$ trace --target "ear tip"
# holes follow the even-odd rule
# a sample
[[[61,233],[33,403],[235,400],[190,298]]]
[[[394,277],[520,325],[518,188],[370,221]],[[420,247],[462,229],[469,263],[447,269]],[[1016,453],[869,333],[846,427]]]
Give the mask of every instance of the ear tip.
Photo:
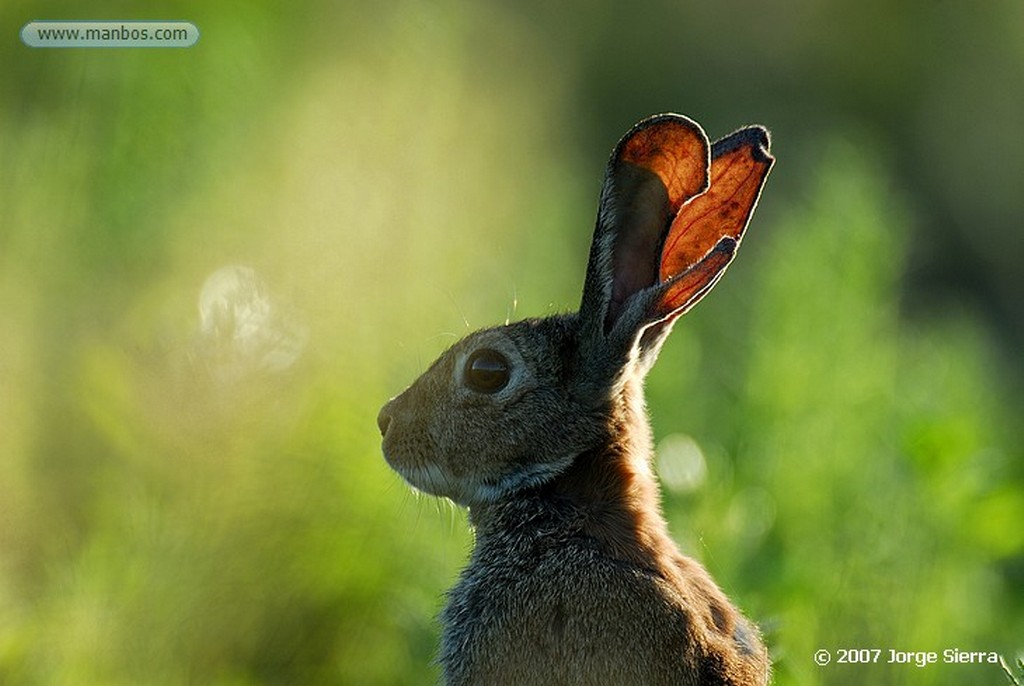
[[[740,239],[738,237],[724,236],[718,242],[713,249],[712,252],[718,252],[730,255],[734,254],[738,247]]]
[[[614,160],[627,142],[649,129],[656,128],[671,137],[673,129],[677,132],[680,140],[692,137],[699,141],[707,156],[711,146],[706,133],[699,123],[684,115],[670,112],[650,116],[636,123],[621,139],[612,156]]]
[[[755,158],[759,156],[765,161],[770,161],[774,159],[771,155],[770,151],[771,137],[770,132],[766,127],[759,125],[753,125],[743,130],[749,137],[754,147]]]
[[[745,146],[750,146],[752,156],[756,161],[768,164],[772,164],[775,160],[770,151],[771,136],[769,130],[761,125],[751,125],[738,130],[714,143],[712,149],[712,157],[715,158]]]
[[[667,112],[653,115],[639,121],[633,128],[633,132],[656,125],[667,125],[672,124],[687,128],[702,135],[706,135],[703,129],[699,123],[685,115],[671,112]]]

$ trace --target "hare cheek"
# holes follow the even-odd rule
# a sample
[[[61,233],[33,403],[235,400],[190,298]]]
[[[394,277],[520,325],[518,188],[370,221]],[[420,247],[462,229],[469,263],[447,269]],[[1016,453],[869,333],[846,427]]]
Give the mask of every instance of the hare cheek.
[[[444,466],[433,461],[430,455],[425,455],[414,447],[406,451],[398,441],[394,447],[385,445],[384,454],[389,466],[403,478],[413,488],[426,494],[456,499],[462,489],[457,479],[453,479]]]

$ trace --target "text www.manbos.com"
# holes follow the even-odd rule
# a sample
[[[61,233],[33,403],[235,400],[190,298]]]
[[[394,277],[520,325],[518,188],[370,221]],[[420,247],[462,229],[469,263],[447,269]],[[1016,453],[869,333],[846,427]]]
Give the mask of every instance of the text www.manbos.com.
[[[32,21],[21,29],[21,40],[30,47],[67,48],[74,47],[189,47],[195,44],[199,36],[198,28],[190,22],[180,21]]]

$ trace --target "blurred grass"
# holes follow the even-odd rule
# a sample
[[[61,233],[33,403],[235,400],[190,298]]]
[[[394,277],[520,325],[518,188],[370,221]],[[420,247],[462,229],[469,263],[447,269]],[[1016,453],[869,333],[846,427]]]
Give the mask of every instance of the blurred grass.
[[[472,9],[405,2],[373,10],[310,4],[305,13],[261,5],[174,5],[204,32],[199,46],[189,51],[36,51],[6,45],[0,121],[0,679],[11,684],[423,683],[432,677],[437,611],[471,544],[462,512],[411,494],[380,458],[374,418],[378,407],[468,327],[571,308],[578,298],[607,138],[583,151],[596,115],[574,111],[579,62],[548,68],[564,48],[513,11],[485,5]],[[824,118],[812,124],[818,137],[798,147],[776,132],[778,162],[740,259],[711,298],[677,327],[649,383],[658,438],[679,434],[697,481],[665,495],[674,535],[770,633],[778,684],[850,683],[959,684],[990,676],[979,666],[815,668],[809,657],[820,647],[999,650],[1009,661],[1024,650],[1024,504],[1019,397],[975,312],[954,306],[935,319],[907,321],[900,298],[917,215],[878,139]],[[261,278],[251,292],[221,293],[218,326],[205,328],[197,302],[208,276],[229,265],[247,265]],[[17,3],[0,10],[4,26],[80,12],[70,5]],[[287,368],[267,363],[282,334],[306,344]],[[676,91],[661,90],[655,110],[686,106]],[[702,121],[715,136],[742,122],[720,117]],[[650,112],[624,102],[625,126]]]

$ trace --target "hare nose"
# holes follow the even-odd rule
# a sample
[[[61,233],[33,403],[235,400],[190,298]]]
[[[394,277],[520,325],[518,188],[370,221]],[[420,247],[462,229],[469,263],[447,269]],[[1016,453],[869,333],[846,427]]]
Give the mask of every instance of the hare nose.
[[[381,409],[377,417],[377,425],[383,438],[386,434],[389,426],[392,420],[391,414],[389,412],[389,403]]]

